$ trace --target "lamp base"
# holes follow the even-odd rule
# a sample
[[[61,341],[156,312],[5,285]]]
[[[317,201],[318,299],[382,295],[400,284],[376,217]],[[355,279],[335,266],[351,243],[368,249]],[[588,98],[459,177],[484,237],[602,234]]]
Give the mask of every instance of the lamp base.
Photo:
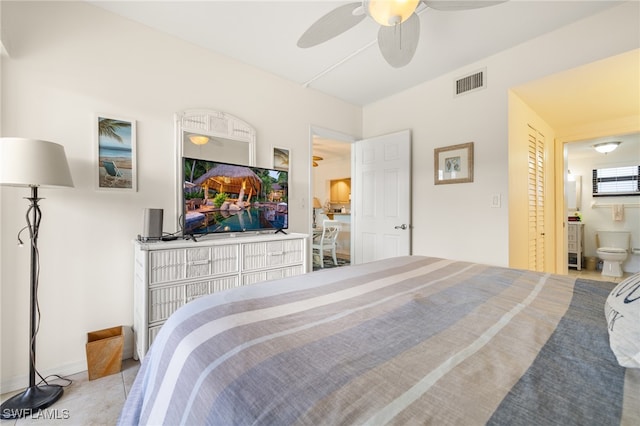
[[[63,388],[58,385],[44,385],[42,386],[33,386],[28,388],[23,392],[12,397],[3,403],[0,408],[0,419],[15,419],[32,415],[40,410],[48,407],[57,401],[63,394]]]

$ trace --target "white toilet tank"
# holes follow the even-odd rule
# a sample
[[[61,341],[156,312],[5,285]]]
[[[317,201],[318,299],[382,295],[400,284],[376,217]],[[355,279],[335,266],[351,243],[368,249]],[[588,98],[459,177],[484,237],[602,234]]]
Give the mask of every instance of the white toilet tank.
[[[631,233],[627,231],[597,231],[597,244],[598,248],[604,247],[611,248],[619,248],[629,250],[630,246],[630,239]]]

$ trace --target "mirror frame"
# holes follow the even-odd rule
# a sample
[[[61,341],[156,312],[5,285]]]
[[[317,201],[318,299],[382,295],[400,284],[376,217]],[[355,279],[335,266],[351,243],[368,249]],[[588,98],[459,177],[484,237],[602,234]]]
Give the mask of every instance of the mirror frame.
[[[175,169],[176,185],[176,210],[177,230],[181,231],[181,219],[183,212],[183,191],[182,160],[184,152],[184,136],[186,132],[221,138],[230,141],[247,144],[248,156],[246,160],[246,165],[255,166],[255,158],[256,132],[255,128],[246,122],[232,115],[214,110],[202,109],[187,109],[175,114],[176,165]],[[216,161],[215,157],[205,159]],[[219,161],[225,162],[224,158]]]
[[[574,175],[574,179],[573,183],[570,181],[567,182],[567,209],[570,211],[581,211],[582,209],[581,203],[582,193],[582,175]],[[573,200],[573,206],[570,205]],[[571,191],[573,194],[568,193]]]

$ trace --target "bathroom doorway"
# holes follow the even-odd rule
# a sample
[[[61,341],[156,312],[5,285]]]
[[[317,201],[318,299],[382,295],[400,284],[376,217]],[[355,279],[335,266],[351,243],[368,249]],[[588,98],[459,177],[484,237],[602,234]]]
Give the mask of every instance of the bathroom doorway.
[[[638,166],[640,162],[640,132],[631,134],[615,135],[573,142],[565,143],[565,188],[564,192],[567,222],[570,227],[579,218],[582,243],[574,247],[572,241],[568,239],[568,273],[595,279],[600,279],[600,263],[596,253],[597,248],[596,235],[598,231],[631,231],[631,248],[640,246],[640,201],[638,196],[593,196],[593,170],[630,166]],[[623,264],[623,269],[627,275],[640,271],[640,255],[631,251]],[[594,145],[608,141],[620,141],[617,149],[606,154],[595,151]],[[582,256],[583,261],[580,265],[580,270],[571,260],[571,255]],[[617,217],[612,213],[615,206],[622,206],[623,214]],[[606,281],[611,281],[611,277],[603,277]],[[595,270],[590,270],[593,265],[595,261]]]

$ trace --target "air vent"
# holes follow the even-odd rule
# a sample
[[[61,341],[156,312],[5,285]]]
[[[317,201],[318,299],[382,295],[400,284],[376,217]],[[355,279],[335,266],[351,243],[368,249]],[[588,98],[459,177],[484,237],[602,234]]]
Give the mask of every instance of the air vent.
[[[486,80],[485,76],[486,72],[486,68],[482,70],[474,73],[460,78],[455,80],[454,85],[454,90],[455,96],[457,96],[474,91],[486,88]]]

